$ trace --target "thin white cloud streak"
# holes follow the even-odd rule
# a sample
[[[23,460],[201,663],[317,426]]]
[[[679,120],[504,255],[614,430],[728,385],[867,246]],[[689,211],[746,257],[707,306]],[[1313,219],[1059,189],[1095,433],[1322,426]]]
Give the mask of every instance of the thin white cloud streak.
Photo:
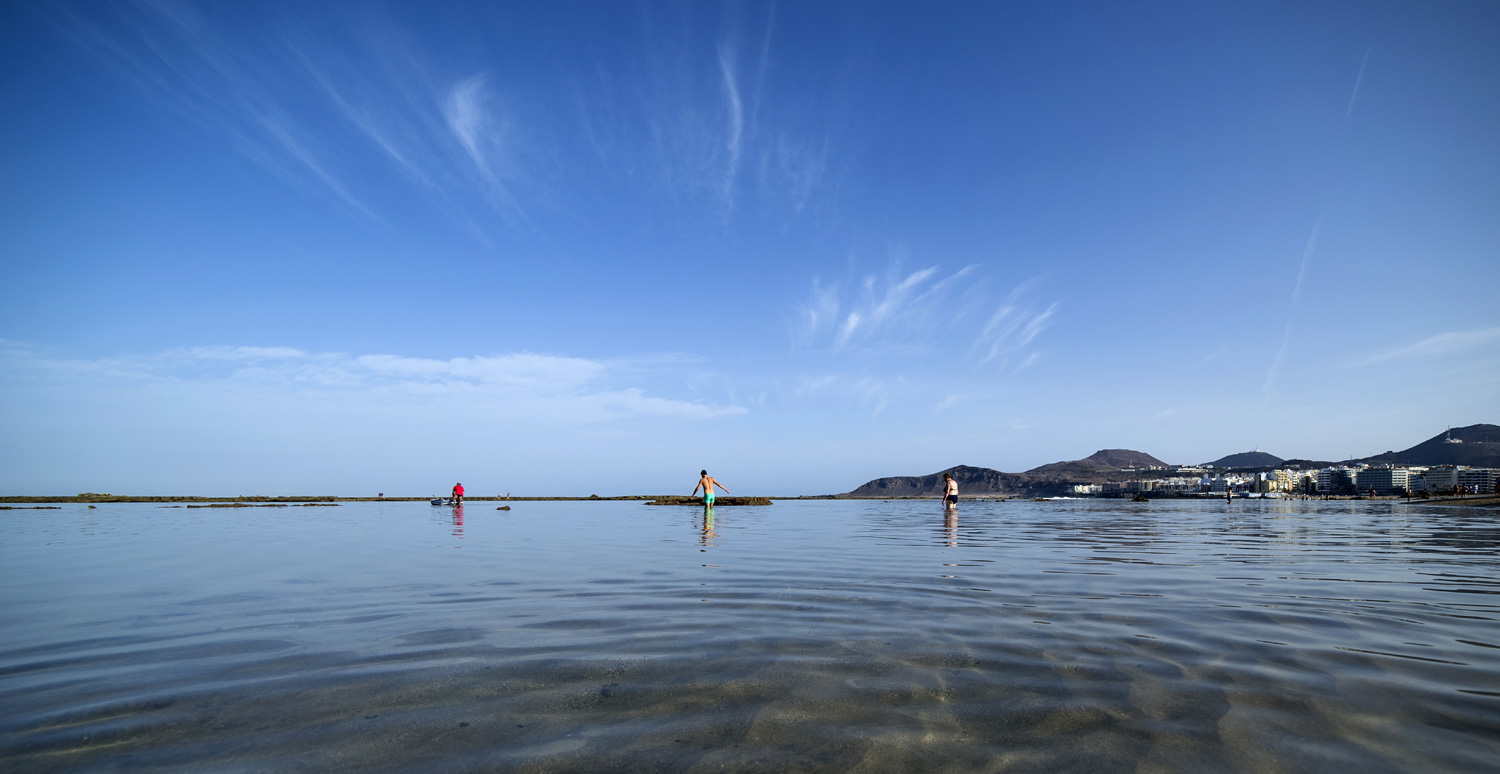
[[[1346,121],[1352,114],[1369,59],[1373,46],[1373,42],[1367,49],[1362,60],[1346,109]]]
[[[1500,327],[1439,333],[1412,344],[1372,355],[1353,362],[1354,366],[1366,366],[1408,359],[1456,357],[1473,357],[1473,351],[1500,343]]]
[[[78,12],[60,5],[65,31],[87,48],[98,53],[144,91],[166,101],[169,106],[212,131],[221,132],[240,153],[280,178],[327,192],[362,218],[378,223],[382,221],[330,163],[331,149],[319,147],[309,123],[299,120],[287,101],[278,97],[289,85],[275,80],[269,56],[235,46],[204,17],[186,3],[129,3],[113,7],[113,12]]]
[[[1315,224],[1305,245],[1291,300],[1294,307],[1299,303],[1303,290],[1309,267],[1316,251],[1319,236],[1324,219],[1321,215]]]
[[[1025,299],[1032,282],[1023,283],[997,304],[988,293],[989,278],[981,276],[977,265],[966,266],[948,275],[935,266],[907,272],[895,264],[883,275],[868,275],[846,284],[825,284],[821,278],[813,278],[811,296],[794,311],[793,345],[801,349],[827,349],[829,353],[854,352],[948,353],[967,347],[976,367],[1030,347],[1048,328],[1061,305],[1058,301],[1041,308]],[[1022,367],[1036,363],[1036,358],[1027,358]]]
[[[1015,305],[1015,293],[999,308],[986,326],[980,337],[981,342],[988,342],[987,352],[979,361],[981,365],[1004,355],[1024,348],[1037,338],[1046,328],[1060,302],[1055,302],[1039,313]],[[1022,367],[1031,363],[1027,361]]]
[[[751,102],[750,119],[750,124],[752,132],[756,126],[765,82],[770,66],[771,43],[775,25],[777,4],[774,0],[768,7],[766,26],[761,42],[756,72],[756,78]]]
[[[1023,283],[1010,292],[990,316],[976,341],[976,347],[983,352],[978,363],[982,365],[1024,348],[1041,334],[1058,308],[1059,302],[1054,302],[1041,312],[1023,301],[1037,279],[1033,279]],[[1021,367],[1032,364],[1032,360]]]
[[[444,117],[451,131],[463,148],[487,191],[487,197],[495,207],[505,210],[516,216],[524,217],[524,212],[510,190],[510,180],[514,179],[511,143],[506,119],[493,108],[497,100],[484,75],[476,74],[456,82],[449,90],[444,103]]]
[[[309,46],[289,44],[292,56],[336,113],[402,174],[406,176],[434,210],[448,217],[485,245],[491,242],[481,221],[483,212],[496,211],[524,219],[524,211],[514,191],[525,182],[524,172],[514,161],[520,154],[515,131],[501,131],[515,122],[496,115],[494,92],[487,77],[478,73],[450,82],[432,75],[429,66],[394,35],[369,33],[362,47],[372,64],[364,67],[340,60],[320,61],[306,53]]]
[[[1294,315],[1303,293],[1309,267],[1315,255],[1324,219],[1321,215],[1314,225],[1305,244],[1291,298],[1291,310],[1289,314]],[[1277,353],[1268,368],[1262,387],[1262,401],[1269,401],[1272,390],[1278,380],[1289,350],[1293,334],[1293,320],[1290,315],[1283,329],[1283,338]]]
[[[725,148],[727,155],[727,164],[722,185],[722,193],[726,210],[732,209],[735,183],[739,168],[741,153],[741,145],[744,133],[744,108],[739,91],[736,70],[736,53],[728,42],[721,42],[717,49],[719,69],[722,79],[728,117],[727,135],[725,142]]]
[[[364,15],[349,24],[350,38],[334,40],[288,23],[257,40],[234,36],[188,4],[126,2],[105,11],[61,8],[62,27],[83,46],[98,54],[138,87],[222,138],[230,148],[295,187],[324,193],[369,222],[384,222],[370,202],[376,197],[361,152],[367,147],[417,185],[415,189],[435,210],[455,220],[482,241],[488,241],[475,214],[490,210],[525,219],[516,189],[536,183],[519,160],[547,156],[538,149],[524,147],[515,114],[497,99],[494,85],[482,74],[437,75],[431,62],[398,31],[380,25]]]
[[[699,20],[671,13],[645,12],[642,44],[646,52],[625,67],[598,62],[596,77],[578,83],[574,96],[584,141],[602,166],[600,171],[618,184],[662,197],[675,207],[703,208],[728,224],[743,208],[742,202],[754,197],[774,216],[790,221],[819,206],[831,207],[830,169],[843,134],[828,126],[838,110],[838,100],[823,99],[811,104],[791,104],[827,82],[816,70],[800,72],[794,88],[779,90],[775,58],[776,5],[771,5],[760,26],[726,22],[727,32],[705,47],[693,30]]]
[[[866,302],[859,308],[846,314],[835,338],[835,347],[844,347],[856,335],[873,336],[879,333],[881,327],[897,315],[912,310],[909,302],[920,286],[937,271],[935,266],[910,274],[895,284],[883,290],[878,289],[875,276],[866,277],[864,283]]]
[[[488,174],[489,168],[481,143],[482,134],[487,131],[488,120],[485,109],[485,78],[481,75],[475,75],[455,83],[449,93],[444,105],[444,114],[449,126],[475,164],[482,171]]]
[[[1292,338],[1293,326],[1292,320],[1288,320],[1284,328],[1283,338],[1280,347],[1269,368],[1262,387],[1262,397],[1268,400],[1283,367]]]

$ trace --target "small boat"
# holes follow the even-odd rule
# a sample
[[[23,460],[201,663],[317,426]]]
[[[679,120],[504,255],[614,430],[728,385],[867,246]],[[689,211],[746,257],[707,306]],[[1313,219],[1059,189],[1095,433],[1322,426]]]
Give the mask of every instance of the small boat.
[[[430,500],[431,505],[436,506],[451,504],[451,500],[446,498],[434,498]]]

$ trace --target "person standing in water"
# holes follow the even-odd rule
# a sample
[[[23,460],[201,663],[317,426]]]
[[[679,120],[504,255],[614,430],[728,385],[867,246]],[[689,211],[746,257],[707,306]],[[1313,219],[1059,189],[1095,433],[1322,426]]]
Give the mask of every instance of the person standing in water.
[[[451,492],[452,503],[456,505],[461,505],[464,492],[463,487],[461,483],[456,483]]]
[[[707,474],[706,469],[700,472],[700,480],[693,491],[692,496],[696,496],[700,488],[703,490],[703,502],[706,507],[710,507],[714,504],[715,495],[714,488],[717,487],[722,490],[726,495],[730,492],[720,484],[712,477]]]
[[[958,501],[958,486],[956,482],[950,474],[945,472],[943,475],[945,486],[944,502],[945,508],[956,508]]]

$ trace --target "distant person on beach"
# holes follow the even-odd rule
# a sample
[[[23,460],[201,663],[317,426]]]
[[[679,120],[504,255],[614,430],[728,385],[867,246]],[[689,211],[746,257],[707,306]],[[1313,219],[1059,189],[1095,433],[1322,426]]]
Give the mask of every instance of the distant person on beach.
[[[461,483],[456,483],[452,490],[451,495],[452,502],[455,504],[462,504],[462,499],[464,494],[464,490]]]
[[[949,472],[944,474],[945,489],[944,500],[945,508],[956,508],[958,501],[958,485]]]
[[[703,490],[703,497],[704,505],[711,507],[714,502],[715,496],[714,488],[717,487],[722,490],[726,495],[730,492],[720,484],[712,477],[707,474],[706,469],[700,472],[700,480],[693,491],[692,495],[696,496],[700,488]]]

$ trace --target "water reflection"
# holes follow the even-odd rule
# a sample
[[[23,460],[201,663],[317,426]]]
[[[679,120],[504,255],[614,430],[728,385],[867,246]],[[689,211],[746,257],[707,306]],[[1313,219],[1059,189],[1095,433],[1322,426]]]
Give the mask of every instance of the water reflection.
[[[962,771],[1016,760],[1015,770],[1295,771],[1482,771],[1500,759],[1500,514],[1476,508],[1245,500],[1234,503],[1088,501],[972,502],[935,520],[931,502],[780,502],[768,508],[731,508],[723,526],[712,508],[644,508],[632,503],[535,503],[499,522],[482,517],[460,554],[450,551],[467,533],[461,507],[350,504],[310,521],[283,510],[216,513],[141,508],[70,523],[49,512],[8,512],[0,527],[7,639],[0,647],[0,770],[272,770],[305,759],[307,769],[419,770],[441,759],[447,769],[552,771],[745,769]],[[190,551],[230,531],[234,552]]]
[[[717,537],[716,528],[716,518],[712,506],[705,506],[700,517],[700,544],[705,547],[711,547],[715,545],[715,541]]]

